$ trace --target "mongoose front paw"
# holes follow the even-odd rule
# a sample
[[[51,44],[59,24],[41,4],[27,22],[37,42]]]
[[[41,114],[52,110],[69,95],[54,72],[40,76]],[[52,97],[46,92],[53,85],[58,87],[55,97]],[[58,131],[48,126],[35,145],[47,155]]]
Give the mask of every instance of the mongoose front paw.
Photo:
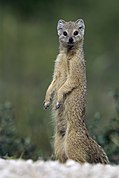
[[[60,101],[59,103],[58,101],[56,104],[56,109],[59,109],[61,105]]]
[[[44,109],[46,109],[50,106],[50,102],[49,101],[45,102],[44,100],[43,106],[44,104]]]

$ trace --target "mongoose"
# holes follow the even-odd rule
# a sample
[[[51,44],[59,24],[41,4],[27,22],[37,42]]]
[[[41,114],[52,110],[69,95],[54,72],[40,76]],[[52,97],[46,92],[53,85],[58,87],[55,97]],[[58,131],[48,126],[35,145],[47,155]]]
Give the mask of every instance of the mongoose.
[[[88,131],[85,124],[85,119],[86,97],[86,67],[84,57],[83,46],[85,25],[83,19],[79,19],[75,22],[71,21],[67,22],[63,20],[58,21],[57,29],[58,33],[60,46],[59,47],[59,53],[56,59],[55,63],[53,79],[46,93],[46,96],[44,102],[44,106],[46,110],[52,102],[52,111],[55,121],[54,149],[56,157],[60,162],[64,163],[67,159],[71,159],[81,163],[87,162],[92,163],[101,163],[105,164],[109,163],[108,159],[105,152],[103,150],[89,135]]]

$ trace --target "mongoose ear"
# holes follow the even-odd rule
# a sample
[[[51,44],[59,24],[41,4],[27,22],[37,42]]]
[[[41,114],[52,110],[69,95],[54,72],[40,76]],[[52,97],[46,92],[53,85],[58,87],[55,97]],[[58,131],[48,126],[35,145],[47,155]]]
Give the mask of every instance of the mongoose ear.
[[[57,27],[58,35],[60,34],[60,29],[61,31],[65,23],[65,21],[61,19],[58,21]]]
[[[83,19],[78,19],[78,21],[77,19],[75,23],[79,26],[79,29],[85,29],[85,25]]]
[[[58,21],[57,28],[57,30],[62,29],[65,23],[65,21],[61,19]]]

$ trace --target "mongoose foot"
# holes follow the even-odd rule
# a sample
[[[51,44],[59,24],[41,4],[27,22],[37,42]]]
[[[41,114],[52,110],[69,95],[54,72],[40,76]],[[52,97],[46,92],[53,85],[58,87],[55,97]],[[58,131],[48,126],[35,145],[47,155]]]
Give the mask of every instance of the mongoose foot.
[[[61,105],[60,101],[59,103],[58,101],[56,104],[56,109],[59,109]]]
[[[43,106],[44,104],[44,109],[46,109],[50,106],[50,102],[49,101],[45,102],[44,100]]]

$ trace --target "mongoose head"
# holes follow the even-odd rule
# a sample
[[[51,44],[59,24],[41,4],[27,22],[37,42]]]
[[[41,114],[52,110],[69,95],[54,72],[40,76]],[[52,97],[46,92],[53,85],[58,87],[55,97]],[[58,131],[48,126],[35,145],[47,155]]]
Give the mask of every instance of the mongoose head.
[[[83,40],[84,36],[85,25],[83,20],[81,19],[76,20],[78,21],[73,22],[71,21],[67,22],[63,20],[59,20],[58,22],[57,29],[60,43],[65,47],[74,46],[78,44]]]

